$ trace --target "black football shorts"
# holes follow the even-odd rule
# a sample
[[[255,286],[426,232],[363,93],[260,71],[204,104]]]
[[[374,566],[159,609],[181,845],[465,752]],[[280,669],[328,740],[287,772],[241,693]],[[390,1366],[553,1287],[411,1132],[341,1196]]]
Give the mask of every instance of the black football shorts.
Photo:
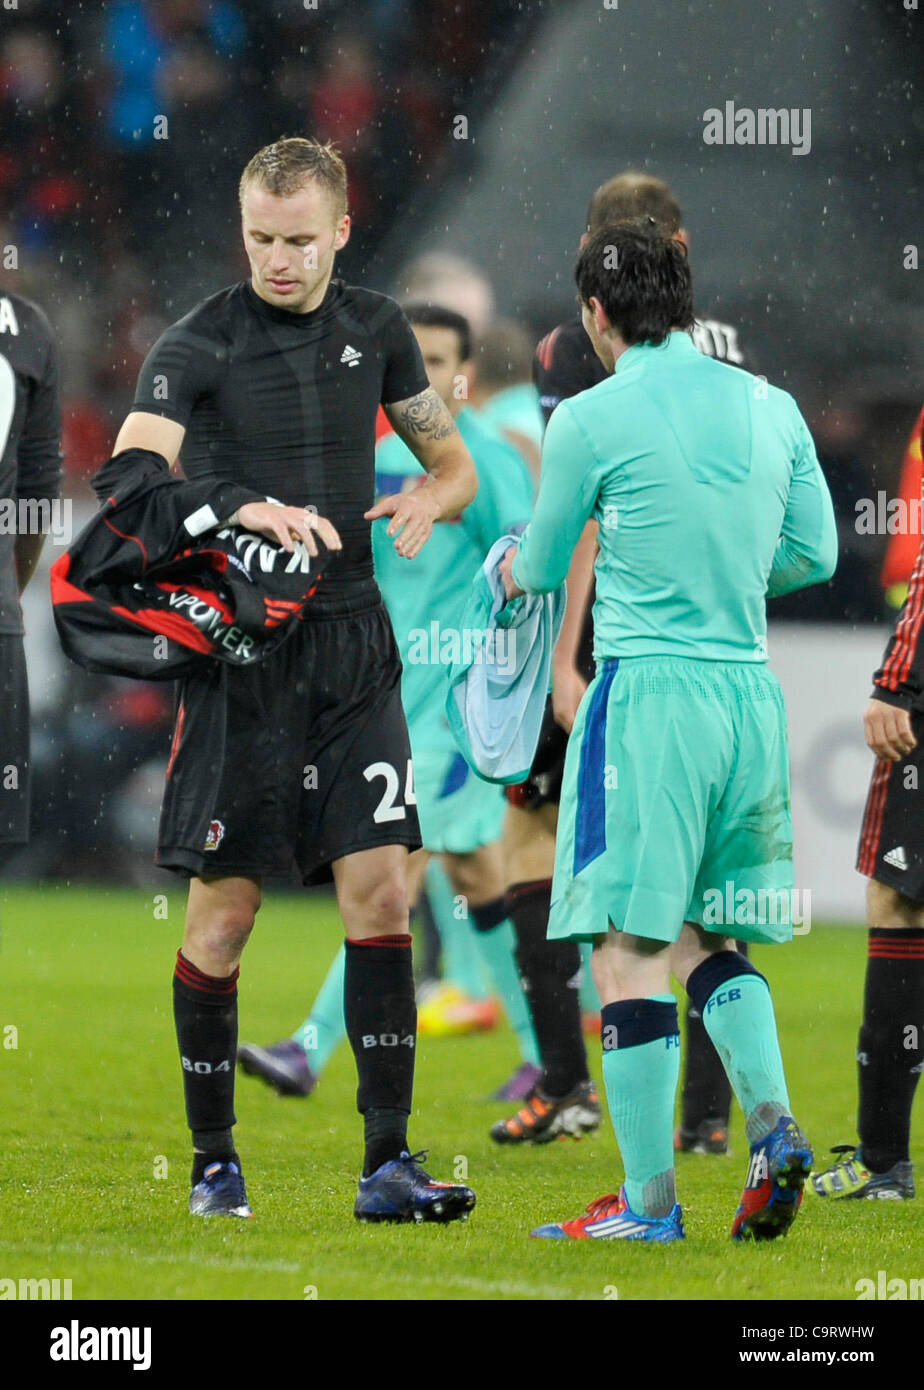
[[[29,704],[26,663],[22,636],[15,634],[0,634],[0,845],[26,844],[29,834],[30,790],[30,737]]]
[[[897,890],[914,901],[924,903],[924,733],[924,715],[912,712],[912,730],[917,739],[916,747],[896,763],[878,758],[874,765],[861,831],[857,860],[859,872]]]
[[[365,599],[358,612],[336,617],[310,615],[276,653],[251,669],[222,665],[179,682],[176,722],[158,839],[157,864],[191,875],[243,876],[288,875],[296,866],[305,884],[331,880],[330,861],[361,850],[397,843],[416,849],[421,843],[414,793],[410,746],[400,695],[401,662],[385,606]]]

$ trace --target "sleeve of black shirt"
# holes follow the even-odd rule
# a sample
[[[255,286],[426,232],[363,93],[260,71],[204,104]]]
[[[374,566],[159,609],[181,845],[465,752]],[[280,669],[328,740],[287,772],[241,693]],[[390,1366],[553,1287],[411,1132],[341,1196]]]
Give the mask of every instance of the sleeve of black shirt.
[[[54,499],[59,496],[63,474],[61,443],[61,422],[57,352],[51,327],[43,314],[38,317],[46,339],[45,363],[41,376],[31,383],[25,419],[17,450],[17,498]]]
[[[382,348],[385,363],[381,397],[381,403],[386,406],[412,397],[429,388],[429,381],[418,342],[405,315],[399,306],[395,305],[395,312],[389,319],[383,331]]]
[[[222,349],[218,343],[201,338],[181,323],[168,328],[149,351],[140,371],[132,411],[141,411],[162,416],[187,427],[196,401],[213,390],[223,366]]]
[[[924,546],[921,547],[911,576],[907,598],[899,614],[885,650],[881,667],[874,673],[872,697],[887,703],[910,710],[924,708],[924,642],[922,638],[922,613],[924,609]]]

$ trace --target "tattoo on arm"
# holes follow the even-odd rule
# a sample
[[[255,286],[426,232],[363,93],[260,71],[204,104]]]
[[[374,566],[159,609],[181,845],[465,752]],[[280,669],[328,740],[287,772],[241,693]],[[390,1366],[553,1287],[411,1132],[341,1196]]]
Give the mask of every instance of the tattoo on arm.
[[[415,440],[443,440],[456,432],[456,425],[445,403],[432,387],[414,396],[391,406],[386,411],[394,427],[409,443]]]

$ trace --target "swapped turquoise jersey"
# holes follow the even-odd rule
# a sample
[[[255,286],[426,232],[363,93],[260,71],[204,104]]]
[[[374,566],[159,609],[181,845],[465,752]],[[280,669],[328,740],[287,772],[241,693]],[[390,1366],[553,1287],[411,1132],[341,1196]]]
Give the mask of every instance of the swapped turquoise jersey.
[[[688,333],[673,331],[662,345],[640,344],[625,350],[608,379],[558,404],[545,431],[539,492],[533,517],[513,563],[513,579],[526,592],[548,592],[562,583],[583,525],[592,517],[599,525],[593,624],[595,658],[671,655],[720,661],[762,662],[767,659],[765,599],[829,578],[836,564],[837,538],[833,507],[808,428],[791,396],[762,379],[699,353]]]
[[[528,523],[533,503],[533,484],[529,471],[515,449],[466,407],[455,420],[476,467],[479,491],[458,519],[435,524],[431,536],[417,556],[410,560],[397,554],[393,538],[385,534],[391,518],[382,518],[372,525],[372,543],[376,577],[392,622],[403,665],[402,700],[413,743],[420,747],[455,749],[445,714],[448,672],[459,638],[459,622],[477,572],[494,542],[507,532]],[[427,474],[408,447],[394,433],[381,439],[376,448],[376,491],[379,496],[411,489],[426,482]]]

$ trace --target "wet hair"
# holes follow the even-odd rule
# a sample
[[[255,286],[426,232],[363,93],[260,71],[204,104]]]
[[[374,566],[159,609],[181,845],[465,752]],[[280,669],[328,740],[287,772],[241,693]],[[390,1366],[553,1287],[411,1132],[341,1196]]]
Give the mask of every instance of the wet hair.
[[[673,328],[686,329],[692,326],[694,318],[691,273],[684,246],[676,240],[647,233],[634,224],[621,223],[602,228],[591,237],[581,252],[575,268],[575,278],[582,304],[589,304],[591,297],[599,300],[612,324],[627,345],[647,342],[659,345]]]
[[[239,196],[242,207],[245,194],[251,183],[258,183],[275,196],[288,197],[300,191],[310,181],[316,181],[330,193],[337,221],[347,212],[347,175],[345,165],[333,143],[320,144],[317,140],[300,137],[286,137],[264,147],[253,156],[244,169],[239,186]]]

